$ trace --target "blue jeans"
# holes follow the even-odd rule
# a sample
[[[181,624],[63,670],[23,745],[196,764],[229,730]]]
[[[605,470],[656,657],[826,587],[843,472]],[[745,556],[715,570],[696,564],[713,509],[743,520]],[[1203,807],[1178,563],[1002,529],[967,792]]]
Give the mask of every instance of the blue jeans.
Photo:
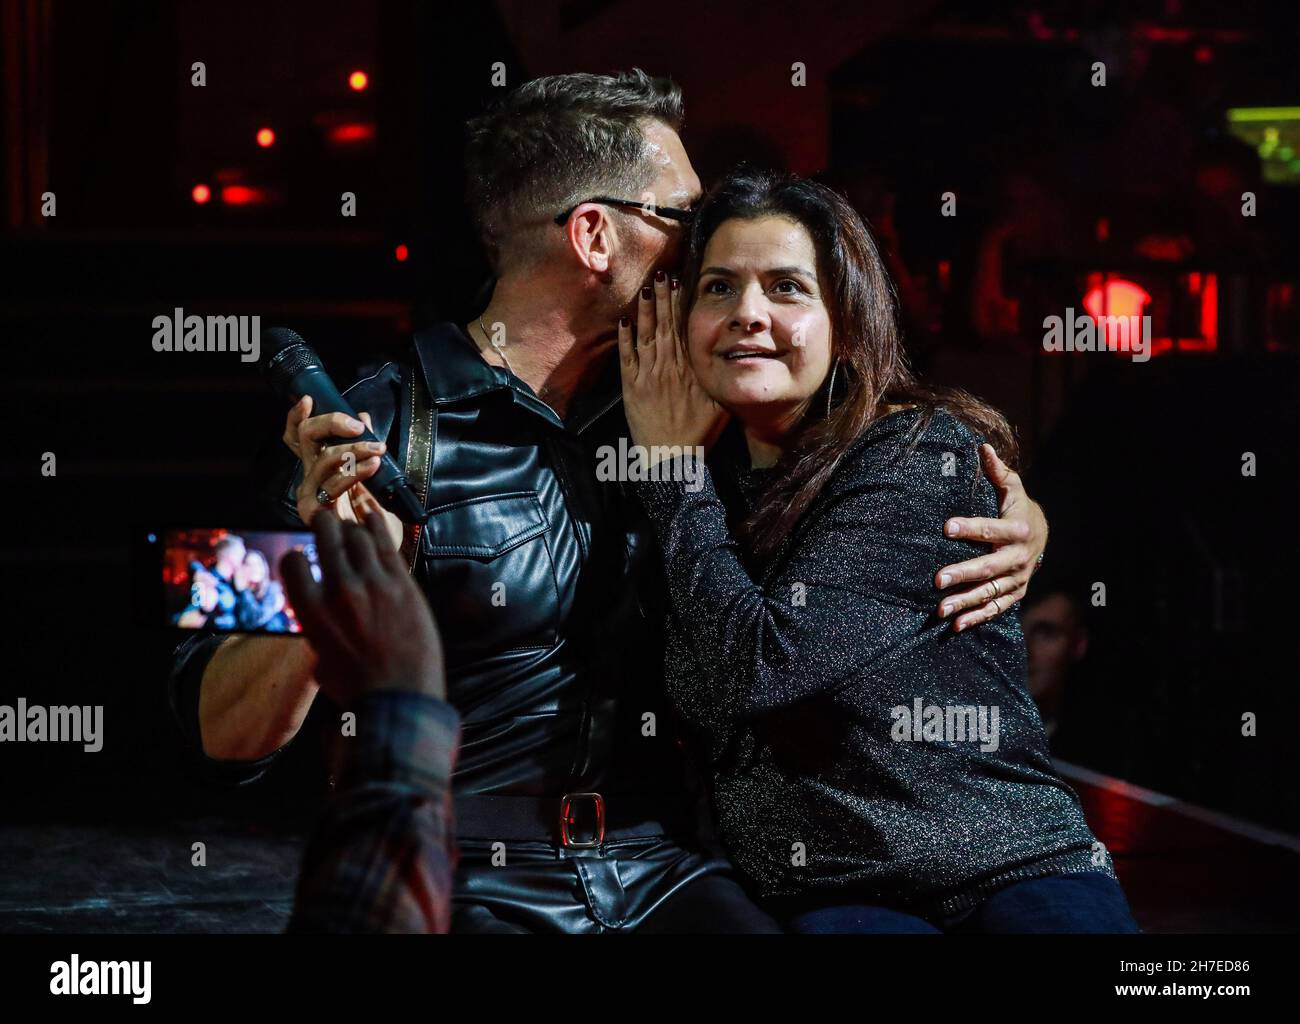
[[[1108,875],[1098,872],[1051,876],[1012,884],[983,899],[975,908],[934,922],[916,915],[883,906],[859,904],[830,905],[797,912],[786,920],[787,931],[805,934],[851,934],[964,933],[987,934],[1106,933],[1136,934],[1139,930],[1120,885]]]

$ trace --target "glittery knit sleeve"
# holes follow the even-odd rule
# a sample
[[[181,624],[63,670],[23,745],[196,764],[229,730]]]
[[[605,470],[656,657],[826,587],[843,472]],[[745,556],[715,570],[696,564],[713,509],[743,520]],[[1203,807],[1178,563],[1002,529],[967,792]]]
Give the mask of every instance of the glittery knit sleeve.
[[[971,557],[942,535],[942,524],[949,515],[997,515],[989,484],[981,501],[972,494],[979,439],[944,414],[938,414],[913,451],[900,462],[906,430],[915,420],[908,412],[881,420],[843,460],[818,502],[799,524],[785,554],[761,584],[745,570],[710,475],[695,492],[685,483],[662,479],[634,485],[653,522],[664,557],[676,629],[692,655],[690,670],[672,695],[682,713],[699,725],[783,708],[863,676],[881,675],[894,660],[912,650],[938,602],[932,576],[947,556]]]

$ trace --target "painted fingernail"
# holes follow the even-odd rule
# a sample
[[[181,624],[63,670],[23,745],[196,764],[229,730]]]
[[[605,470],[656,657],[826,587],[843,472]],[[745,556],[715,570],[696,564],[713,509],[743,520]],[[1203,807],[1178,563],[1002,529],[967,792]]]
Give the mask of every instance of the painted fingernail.
[[[939,583],[941,588],[949,586],[952,581],[951,575],[947,573],[941,573],[939,579]]]
[[[656,283],[663,283],[666,277],[666,273],[661,270],[655,272],[655,279]]]
[[[670,281],[670,289],[675,291],[679,289],[680,285],[679,278],[673,277]]]
[[[619,317],[619,326],[622,328],[626,328],[630,327],[631,323],[631,318],[625,315]]]
[[[950,522],[945,526],[945,531],[948,536],[957,536],[960,532],[960,524],[956,522]]]
[[[644,300],[650,300],[653,296],[652,287],[646,286],[641,289],[641,298]]]

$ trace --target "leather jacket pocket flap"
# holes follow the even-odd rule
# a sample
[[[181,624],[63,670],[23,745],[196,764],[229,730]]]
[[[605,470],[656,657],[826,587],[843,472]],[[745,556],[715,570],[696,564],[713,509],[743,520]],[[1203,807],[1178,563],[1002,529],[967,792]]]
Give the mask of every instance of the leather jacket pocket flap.
[[[430,556],[484,559],[493,559],[546,532],[549,528],[536,492],[525,491],[469,499],[438,507],[431,511],[422,539],[423,551]]]

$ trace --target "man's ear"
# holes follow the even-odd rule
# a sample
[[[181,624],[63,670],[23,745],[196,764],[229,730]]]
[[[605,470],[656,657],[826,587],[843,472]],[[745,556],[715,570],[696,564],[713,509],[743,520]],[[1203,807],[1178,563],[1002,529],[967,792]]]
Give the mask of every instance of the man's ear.
[[[612,263],[615,245],[613,223],[604,207],[594,204],[585,204],[576,208],[566,223],[567,238],[573,252],[584,267],[597,274],[606,274]]]

